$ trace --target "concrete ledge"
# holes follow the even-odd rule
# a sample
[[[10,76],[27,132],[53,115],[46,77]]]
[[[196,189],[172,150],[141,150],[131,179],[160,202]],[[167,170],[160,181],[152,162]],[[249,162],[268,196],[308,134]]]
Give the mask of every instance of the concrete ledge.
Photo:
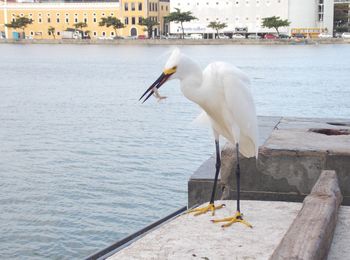
[[[335,227],[337,222],[338,210],[342,200],[342,196],[339,187],[336,173],[333,171],[323,171],[320,177],[309,195],[305,199],[302,208],[271,257],[270,260],[286,259],[311,260],[317,260],[326,259],[331,245]]]
[[[243,199],[262,200],[271,200],[301,202],[311,191],[323,170],[335,170],[339,179],[339,184],[343,197],[343,205],[350,205],[350,123],[349,119],[315,118],[258,117],[260,137],[259,142],[259,157],[257,162],[254,157],[249,159],[241,157],[241,190]],[[191,176],[188,184],[189,206],[206,202],[210,196],[215,170],[215,160],[212,156]],[[234,171],[236,161],[234,147],[227,144],[222,151],[222,167],[217,195],[217,199],[236,199],[236,180]]]
[[[178,217],[141,238],[112,256],[108,260],[173,260],[184,259],[201,260],[206,259],[215,260],[238,259],[268,259],[286,232],[301,207],[301,203],[261,201],[242,201],[242,210],[246,220],[252,224],[254,228],[248,228],[241,224],[237,223],[228,228],[222,228],[220,223],[216,224],[210,222],[211,219],[227,217],[233,215],[235,211],[236,205],[236,201],[217,201],[217,203],[225,203],[227,207],[217,211],[214,218],[210,214],[206,214],[196,217],[191,214],[185,214]]]
[[[221,228],[221,224],[213,224],[209,220],[231,216],[235,213],[236,202],[231,200],[223,201],[216,201],[217,204],[225,203],[227,207],[216,211],[215,218],[210,214],[206,214],[196,217],[191,214],[183,214],[154,230],[118,252],[108,257],[109,260],[120,260],[127,259],[144,260],[153,259],[157,260],[170,259],[269,259],[273,260],[278,259],[318,260],[327,259],[327,255],[330,250],[330,260],[339,260],[347,259],[350,253],[348,244],[350,240],[349,219],[350,207],[343,207],[340,217],[341,225],[337,229],[334,241],[332,239],[337,219],[338,210],[342,197],[338,183],[337,177],[334,171],[323,171],[309,195],[305,199],[303,205],[299,203],[271,201],[242,201],[241,208],[247,221],[253,225],[252,229],[238,223],[226,228]]]
[[[328,256],[328,260],[340,260],[349,259],[350,253],[350,207],[348,206],[340,206],[338,214],[338,221],[335,230],[333,238],[332,243]]]

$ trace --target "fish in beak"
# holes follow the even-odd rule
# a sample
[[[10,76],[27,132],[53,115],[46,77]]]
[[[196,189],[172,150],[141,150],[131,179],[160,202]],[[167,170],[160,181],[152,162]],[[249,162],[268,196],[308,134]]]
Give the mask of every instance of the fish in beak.
[[[141,102],[143,103],[147,100],[148,100],[151,95],[154,94],[156,98],[157,98],[160,100],[166,98],[161,96],[160,95],[158,91],[158,90],[170,77],[172,75],[176,72],[176,66],[172,67],[172,68],[164,70],[162,74],[159,77],[144,93],[140,98],[139,101],[143,98],[144,98],[146,94],[148,94],[144,100]]]

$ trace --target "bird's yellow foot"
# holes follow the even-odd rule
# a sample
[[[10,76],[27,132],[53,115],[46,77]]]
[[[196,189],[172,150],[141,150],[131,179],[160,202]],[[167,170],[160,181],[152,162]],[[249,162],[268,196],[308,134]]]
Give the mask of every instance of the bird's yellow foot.
[[[210,220],[214,223],[223,222],[227,222],[227,223],[222,225],[222,227],[228,227],[232,225],[234,223],[238,222],[243,224],[247,226],[248,227],[252,228],[253,226],[249,223],[243,219],[243,217],[241,213],[237,211],[235,215],[233,217],[223,218],[225,219]]]
[[[224,204],[222,204],[218,206],[215,206],[214,203],[210,203],[206,206],[201,208],[197,208],[187,211],[187,213],[195,213],[194,216],[196,216],[207,213],[209,211],[211,211],[213,217],[215,214],[215,210],[222,208],[226,205]]]

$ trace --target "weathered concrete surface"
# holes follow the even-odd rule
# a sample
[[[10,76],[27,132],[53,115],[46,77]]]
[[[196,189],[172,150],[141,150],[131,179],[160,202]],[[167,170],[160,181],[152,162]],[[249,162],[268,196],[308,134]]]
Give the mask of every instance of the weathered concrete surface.
[[[350,207],[348,206],[341,206],[339,210],[338,216],[338,220],[333,239],[332,243],[328,256],[328,260],[341,260],[350,259]]]
[[[308,260],[318,260],[327,259],[328,254],[332,241],[335,227],[337,223],[338,213],[338,209],[342,200],[342,196],[339,187],[337,177],[335,171],[323,171],[311,192],[304,200],[302,208],[278,246],[275,250],[270,259],[271,260],[289,259]]]
[[[210,199],[210,192],[212,188],[215,171],[215,159],[213,155],[195,171],[188,183],[188,198],[190,207],[196,204],[204,203]],[[216,197],[218,199],[222,197],[222,191],[223,187],[222,183],[232,183],[232,177],[231,173],[235,163],[234,152],[234,148],[230,145],[226,145],[222,152],[222,165],[220,174],[219,179],[221,179],[221,174],[223,173],[224,178],[223,182],[218,181],[218,187]],[[263,145],[269,137],[271,133],[282,118],[280,117],[258,117],[259,131],[259,146]],[[245,191],[242,191],[242,196],[247,199],[253,199],[245,194]],[[222,199],[231,198],[231,200],[234,196],[229,196],[226,194]],[[269,194],[271,193],[267,192],[267,199],[271,199]],[[254,164],[255,164],[255,160],[252,160]]]
[[[259,157],[257,163],[254,158],[249,159],[241,158],[241,182],[242,198],[247,199],[291,201],[302,201],[311,190],[323,169],[336,170],[341,190],[344,197],[343,204],[350,205],[350,134],[350,120],[332,119],[293,118],[259,117],[259,132],[261,133],[259,143]],[[214,173],[214,159],[210,158],[192,175],[188,185],[189,189],[189,206],[207,201],[210,195]],[[234,199],[236,195],[236,187],[234,171],[235,165],[234,147],[226,146],[223,151],[223,162],[224,166],[221,172],[221,179],[217,198]],[[314,132],[310,130],[318,131],[323,129],[332,130],[325,133],[340,131],[341,135],[328,135]]]
[[[173,259],[196,259],[200,260],[205,259],[216,260],[239,259],[268,259],[280,241],[300,209],[302,203],[273,202],[261,201],[242,201],[242,210],[245,215],[245,219],[255,227],[251,229],[239,223],[234,224],[230,227],[223,229],[220,224],[214,224],[209,221],[214,218],[209,214],[203,215],[196,217],[190,214],[182,215],[151,232],[107,259],[148,259],[170,260]],[[235,201],[222,201],[228,206],[216,212],[215,218],[221,218],[229,216],[233,214],[235,210]]]

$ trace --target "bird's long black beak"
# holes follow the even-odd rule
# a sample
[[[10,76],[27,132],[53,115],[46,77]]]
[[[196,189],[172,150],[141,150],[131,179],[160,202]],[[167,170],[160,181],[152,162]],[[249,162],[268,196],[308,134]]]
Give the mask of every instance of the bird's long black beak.
[[[144,103],[154,92],[154,88],[155,88],[159,89],[169,78],[173,73],[165,73],[163,72],[159,77],[144,93],[140,98],[139,101],[148,93],[148,94],[144,100],[141,102]]]

